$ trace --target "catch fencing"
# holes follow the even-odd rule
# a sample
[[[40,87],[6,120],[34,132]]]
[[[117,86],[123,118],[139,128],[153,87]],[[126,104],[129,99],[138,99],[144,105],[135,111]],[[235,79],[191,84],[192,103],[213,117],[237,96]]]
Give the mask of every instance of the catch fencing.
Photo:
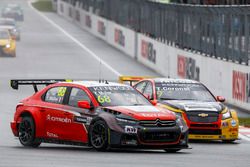
[[[169,45],[177,47],[181,49],[188,50],[209,56],[224,60],[242,64],[249,65],[250,61],[250,46],[249,42],[250,26],[250,6],[215,6],[193,5],[169,4],[156,3],[148,0],[63,0],[75,6],[77,5],[82,8],[95,14],[141,33],[145,34],[152,38],[156,39]]]

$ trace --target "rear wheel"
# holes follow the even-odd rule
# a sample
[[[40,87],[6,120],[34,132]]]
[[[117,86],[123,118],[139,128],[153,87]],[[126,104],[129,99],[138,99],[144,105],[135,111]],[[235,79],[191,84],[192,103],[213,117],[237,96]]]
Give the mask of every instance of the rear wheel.
[[[166,152],[171,153],[175,153],[181,150],[182,149],[164,149]]]
[[[90,140],[91,144],[96,150],[101,151],[105,151],[107,149],[108,145],[108,127],[106,123],[104,121],[100,120],[98,121],[97,121],[91,126],[90,133]]]
[[[38,147],[41,143],[40,141],[36,140],[35,135],[35,125],[34,120],[30,117],[26,117],[28,116],[24,117],[23,116],[21,123],[19,125],[19,140],[22,145],[32,147]]]

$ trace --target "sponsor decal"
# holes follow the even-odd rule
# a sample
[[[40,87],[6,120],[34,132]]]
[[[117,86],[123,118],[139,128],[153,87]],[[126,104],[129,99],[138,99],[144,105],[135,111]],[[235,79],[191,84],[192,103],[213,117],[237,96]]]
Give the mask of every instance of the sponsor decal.
[[[161,117],[166,116],[166,114],[162,114],[152,113],[143,113],[142,116],[147,117]]]
[[[58,135],[50,132],[48,132],[46,133],[48,137],[57,138],[58,138]]]
[[[153,63],[155,64],[156,62],[156,50],[154,48],[153,43],[145,41],[146,40],[142,40],[141,43],[141,56]]]
[[[90,125],[91,122],[93,118],[91,117],[87,117],[86,120],[87,118],[86,125]]]
[[[234,128],[237,124],[236,120],[231,120],[231,124]]]
[[[47,121],[59,122],[66,123],[71,123],[72,122],[71,119],[67,118],[68,117],[62,118],[64,117],[58,117],[47,115],[47,119],[46,117]]]
[[[138,133],[137,132],[137,128],[135,128],[131,126],[125,126],[124,131],[125,129],[125,133],[134,134]]]
[[[77,122],[82,123],[86,123],[87,121],[87,119],[83,117],[75,116],[74,117],[74,121]]]
[[[80,11],[78,10],[76,10],[76,16],[75,17],[76,21],[80,22]]]
[[[125,37],[122,30],[115,28],[114,35],[114,42],[120,45],[121,46],[125,47]]]
[[[204,117],[202,118],[207,117],[209,116],[209,115],[205,113],[201,113],[197,115],[200,117]]]
[[[103,21],[98,20],[97,26],[97,30],[101,35],[105,36],[106,34],[106,28]]]
[[[152,106],[123,106],[123,108],[124,108],[135,111],[136,112],[159,112],[159,111],[156,107]]]
[[[90,15],[86,15],[85,18],[85,25],[90,28],[92,27],[92,21]]]
[[[232,93],[233,99],[235,99],[244,102],[250,102],[250,72],[249,74],[237,71],[233,71],[232,82],[233,86]]]
[[[177,72],[178,76],[182,78],[191,79],[199,81],[200,79],[200,69],[196,64],[196,60],[192,58],[179,55],[178,54],[177,63]]]

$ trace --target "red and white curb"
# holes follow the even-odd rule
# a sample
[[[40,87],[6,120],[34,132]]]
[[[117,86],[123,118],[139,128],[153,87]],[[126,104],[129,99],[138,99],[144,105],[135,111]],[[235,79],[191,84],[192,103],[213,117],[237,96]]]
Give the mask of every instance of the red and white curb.
[[[250,141],[250,128],[245,127],[241,126],[239,128],[239,136],[240,138],[245,140]]]

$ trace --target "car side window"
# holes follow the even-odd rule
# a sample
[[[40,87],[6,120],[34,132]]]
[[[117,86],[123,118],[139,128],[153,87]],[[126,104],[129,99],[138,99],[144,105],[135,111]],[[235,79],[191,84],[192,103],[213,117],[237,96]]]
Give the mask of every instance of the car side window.
[[[142,82],[138,83],[138,84],[134,86],[139,92],[143,93],[143,91],[145,88],[147,84],[146,82]]]
[[[89,97],[85,91],[81,89],[77,88],[72,88],[70,95],[68,104],[71,106],[76,107],[78,107],[78,101],[85,100],[89,102],[91,102],[91,101]]]
[[[149,99],[153,99],[153,88],[152,83],[148,82],[148,83],[143,93],[143,94],[148,95],[149,95]]]
[[[61,104],[63,103],[64,96],[67,89],[67,87],[56,87],[49,89],[46,93],[44,100],[47,102]]]

